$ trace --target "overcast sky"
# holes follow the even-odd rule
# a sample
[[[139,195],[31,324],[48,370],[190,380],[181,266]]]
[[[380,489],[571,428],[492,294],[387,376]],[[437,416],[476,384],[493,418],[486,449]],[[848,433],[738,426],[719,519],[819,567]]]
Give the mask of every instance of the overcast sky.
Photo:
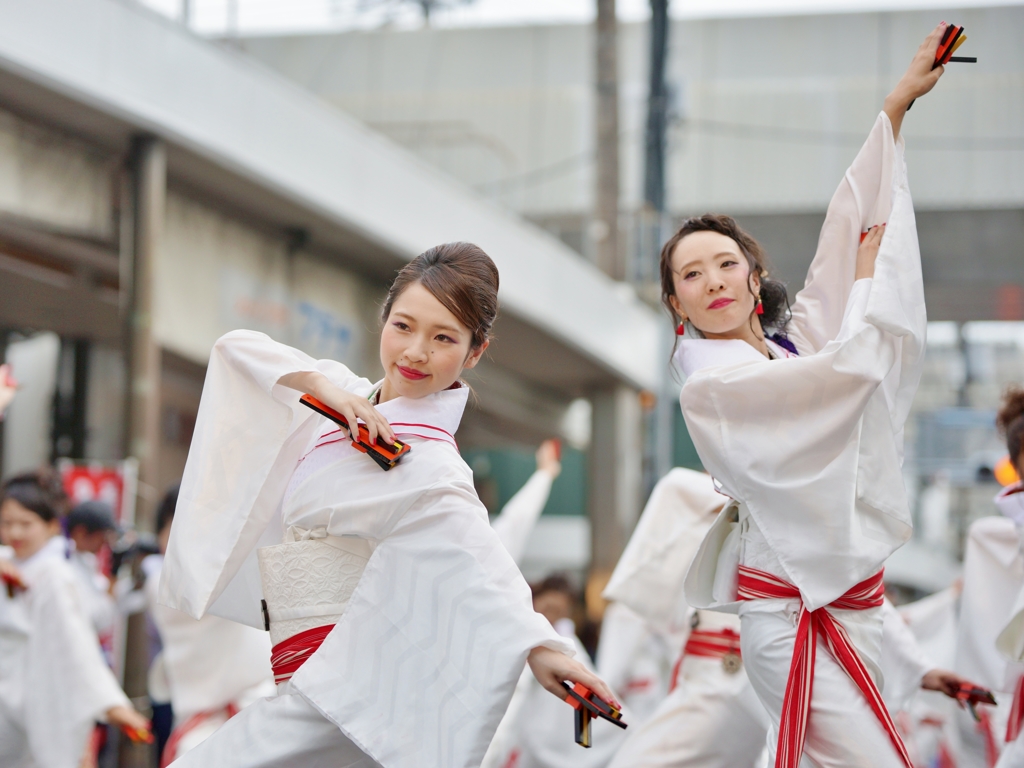
[[[191,2],[192,27],[201,33],[218,35],[228,32],[233,26],[242,34],[270,34],[284,32],[323,31],[390,26],[398,28],[419,28],[423,19],[415,4],[396,0],[140,0],[145,4],[170,17],[180,17],[184,1]],[[697,18],[861,11],[956,8],[1022,4],[1020,0],[670,0],[671,16]],[[438,12],[432,20],[434,27],[556,23],[583,23],[593,19],[595,0],[475,0],[469,4]],[[649,0],[618,0],[618,16],[625,21],[643,20],[649,17]]]

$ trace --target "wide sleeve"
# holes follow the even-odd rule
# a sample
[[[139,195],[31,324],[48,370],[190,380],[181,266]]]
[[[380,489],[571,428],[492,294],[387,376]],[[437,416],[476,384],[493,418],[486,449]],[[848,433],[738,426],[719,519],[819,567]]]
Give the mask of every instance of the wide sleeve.
[[[1011,673],[1006,659],[1016,662],[1024,661],[1024,621],[1017,612],[1018,596],[1024,588],[1024,561],[1021,556],[1019,533],[1011,520],[989,515],[978,520],[969,527],[965,548],[963,584],[957,637],[955,671],[982,685],[997,690],[1012,691],[1017,677]]]
[[[60,768],[77,765],[95,721],[105,719],[105,713],[114,706],[131,706],[104,659],[89,618],[84,609],[74,575],[63,561],[46,563],[32,573],[29,588],[22,597],[28,602],[32,626],[28,650],[26,677],[25,720],[27,735],[34,763],[42,768]]]
[[[892,201],[892,178],[902,161],[902,138],[899,144],[892,140],[891,124],[883,111],[878,117],[867,140],[846,172],[828,207],[815,255],[810,266],[803,289],[796,296],[792,308],[792,317],[786,332],[802,354],[810,354],[819,350],[837,336],[854,280],[856,256],[861,234],[872,226],[887,223]]]
[[[375,549],[343,615],[317,653],[293,677],[292,684],[362,749],[387,768],[412,768],[425,765],[465,768],[479,766],[532,648],[543,645],[571,654],[574,650],[533,608],[529,589],[515,563],[489,525],[485,509],[475,494],[470,473],[446,471],[439,459],[434,467],[423,465],[422,471],[434,471],[435,484],[417,497]],[[450,465],[459,459],[446,445],[435,453]],[[420,462],[432,455],[421,451]]]
[[[493,528],[503,545],[517,564],[521,563],[529,537],[550,496],[553,479],[549,473],[538,469],[526,483],[505,505],[500,512],[491,522]]]
[[[233,331],[217,341],[211,354],[191,447],[181,484],[174,522],[161,578],[160,602],[199,619],[231,585],[231,590],[221,615],[260,627],[258,573],[253,552],[275,518],[290,475],[322,419],[299,404],[299,393],[277,383],[284,374],[302,371],[318,371],[346,390],[369,395],[372,385],[333,360],[317,361],[298,350],[251,331]]]
[[[716,492],[710,475],[683,468],[674,468],[656,484],[625,549],[616,566],[603,594],[606,599],[624,604],[656,628],[666,632],[685,626],[691,610],[685,599],[683,585],[687,571],[701,541],[715,519],[715,513],[729,500]]]

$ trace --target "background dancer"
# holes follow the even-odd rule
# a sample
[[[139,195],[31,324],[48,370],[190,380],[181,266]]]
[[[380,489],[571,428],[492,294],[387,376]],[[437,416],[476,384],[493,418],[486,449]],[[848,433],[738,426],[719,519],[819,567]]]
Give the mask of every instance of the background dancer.
[[[147,579],[145,587],[152,617],[159,633],[162,646],[157,669],[164,675],[174,719],[174,727],[161,753],[160,766],[166,766],[195,747],[211,735],[225,722],[245,707],[263,697],[275,695],[275,687],[270,665],[271,646],[266,632],[209,614],[197,621],[188,615],[157,603],[162,556],[166,551],[178,496],[178,487],[174,486],[166,493],[157,514],[158,544],[161,554],[147,557]]]
[[[60,515],[66,503],[58,476],[50,471],[21,474],[7,480],[0,490],[0,540],[13,551],[13,561],[0,560],[0,571],[10,588],[0,590],[0,766],[32,765],[41,768],[76,768],[83,756],[97,720],[140,733],[148,730],[148,721],[132,707],[104,659],[87,608],[89,602],[79,578],[67,559],[67,541],[61,536]]]
[[[804,752],[813,766],[911,766],[909,758],[877,689],[881,643],[882,565],[912,532],[900,467],[903,425],[920,376],[925,324],[919,250],[899,131],[909,103],[932,89],[943,71],[932,67],[944,23],[927,37],[900,81],[829,206],[818,250],[787,327],[785,287],[768,280],[760,247],[729,218],[708,216],[688,222],[662,249],[662,298],[689,337],[680,344],[679,358],[687,378],[681,396],[682,411],[702,461],[732,500],[709,531],[686,580],[689,600],[701,607],[732,605],[740,610],[742,654],[749,679],[772,720],[771,759],[779,767],[797,766]],[[767,334],[772,329],[789,333],[774,342]]]
[[[969,530],[964,565],[964,587],[957,648],[957,669],[977,676],[980,682],[996,691],[1000,705],[990,716],[993,723],[982,735],[981,744],[972,745],[969,737],[965,739],[972,752],[983,754],[1002,749],[998,765],[1002,768],[1024,766],[1024,637],[1024,537],[1020,534],[1024,519],[1024,482],[1019,481],[1002,489],[994,501],[1002,517],[985,517],[975,522]],[[1006,439],[1008,453],[1020,478],[1024,469],[1024,389],[1012,388],[1005,394],[996,423]]]
[[[231,766],[308,765],[460,768],[479,764],[526,661],[546,689],[563,698],[562,680],[579,681],[609,699],[613,695],[597,677],[567,655],[573,650],[531,606],[527,585],[489,523],[453,439],[469,394],[459,377],[483,355],[497,310],[498,271],[483,251],[469,243],[436,246],[401,270],[384,304],[380,352],[385,378],[375,386],[335,361],[319,361],[256,332],[233,332],[217,342],[211,360],[162,577],[161,600],[199,618],[221,597],[217,610],[258,627],[267,621],[274,649],[278,695],[245,709],[177,764]],[[353,447],[346,432],[300,405],[299,393],[309,393],[344,415],[350,425],[363,420],[371,441],[402,439],[413,448],[389,473]],[[260,589],[255,551],[260,544],[263,578]]]
[[[614,768],[652,768],[656,766],[719,766],[723,768],[753,767],[764,749],[768,718],[747,680],[739,650],[740,619],[729,614],[693,609],[686,603],[682,579],[700,543],[728,499],[716,492],[710,475],[676,467],[657,484],[604,594],[631,607],[666,634],[681,634],[683,640],[671,678],[671,690],[648,720],[632,730],[611,764]]]

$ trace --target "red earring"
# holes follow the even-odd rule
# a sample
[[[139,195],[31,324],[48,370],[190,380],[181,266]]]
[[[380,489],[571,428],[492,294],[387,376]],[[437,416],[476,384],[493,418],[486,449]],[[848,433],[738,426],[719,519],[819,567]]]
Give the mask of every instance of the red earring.
[[[755,314],[760,315],[764,315],[764,310],[763,303],[760,296],[756,296]]]
[[[685,336],[685,321],[679,323],[676,329],[676,336]]]

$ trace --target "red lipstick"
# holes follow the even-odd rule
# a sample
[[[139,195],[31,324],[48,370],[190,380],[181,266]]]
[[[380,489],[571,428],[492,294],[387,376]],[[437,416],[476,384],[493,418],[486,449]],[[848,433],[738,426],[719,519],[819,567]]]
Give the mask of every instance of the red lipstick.
[[[711,302],[708,306],[708,310],[713,310],[721,308],[726,306],[734,302],[734,299],[722,297]]]
[[[416,381],[426,378],[429,374],[402,366],[397,366],[398,370],[405,378]]]

